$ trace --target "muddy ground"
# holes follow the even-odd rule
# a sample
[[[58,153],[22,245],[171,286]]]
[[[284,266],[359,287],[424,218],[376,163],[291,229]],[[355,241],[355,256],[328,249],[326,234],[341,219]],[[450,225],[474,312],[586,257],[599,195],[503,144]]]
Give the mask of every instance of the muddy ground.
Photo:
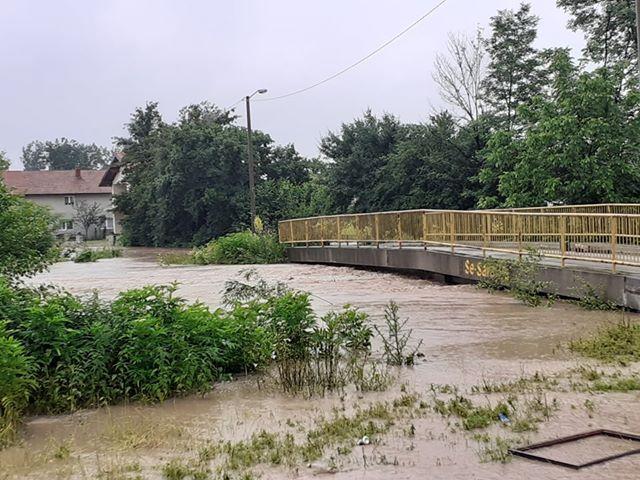
[[[503,463],[486,458],[487,438],[510,438],[521,443],[540,441],[602,427],[640,434],[640,411],[637,391],[596,393],[575,387],[578,368],[598,365],[569,353],[563,344],[621,316],[615,312],[590,312],[563,301],[551,307],[528,308],[505,294],[490,294],[471,285],[441,285],[420,278],[340,267],[293,265],[256,266],[263,278],[282,281],[313,294],[313,305],[320,314],[349,302],[370,314],[374,322],[381,322],[384,305],[390,300],[396,300],[416,339],[422,339],[424,357],[413,367],[391,372],[396,381],[386,392],[338,395],[309,399],[284,395],[266,381],[259,388],[254,376],[216,385],[209,394],[171,400],[159,405],[121,405],[58,416],[28,418],[18,445],[0,452],[0,478],[164,478],[161,469],[169,460],[190,458],[205,443],[225,439],[239,441],[260,430],[285,431],[293,425],[304,427],[336,406],[348,412],[377,400],[391,400],[411,391],[430,406],[418,415],[397,419],[394,428],[372,445],[354,448],[353,452],[298,467],[258,467],[253,470],[263,478],[428,479],[594,479],[598,478],[635,479],[640,476],[640,454],[578,471],[516,458]],[[60,263],[33,279],[32,283],[54,283],[80,295],[97,289],[104,298],[111,298],[122,290],[147,284],[178,282],[180,295],[218,307],[224,282],[237,276],[242,266],[158,266],[154,250],[138,250],[122,258],[104,260],[91,264]],[[445,418],[430,407],[435,398],[447,399],[454,387],[477,403],[497,403],[506,393],[470,392],[473,386],[506,382],[529,377],[537,372],[560,381],[535,393],[553,406],[551,417],[535,425],[537,430],[514,433],[511,427],[497,424],[484,430],[486,439],[462,429],[455,418]],[[574,461],[586,460],[630,447],[625,443],[593,439],[549,454]],[[625,372],[638,370],[632,365],[623,368]]]

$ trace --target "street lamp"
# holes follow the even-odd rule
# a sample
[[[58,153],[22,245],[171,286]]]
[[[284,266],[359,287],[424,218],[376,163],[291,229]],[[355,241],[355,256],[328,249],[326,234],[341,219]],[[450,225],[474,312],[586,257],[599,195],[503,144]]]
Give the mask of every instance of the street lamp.
[[[251,137],[252,133],[251,127],[250,100],[255,94],[263,94],[267,92],[267,89],[258,89],[253,93],[245,97],[246,107],[247,131],[247,152],[249,175],[250,203],[251,225],[251,229],[255,234],[256,206],[255,188],[254,169],[254,165],[252,149],[252,141]]]

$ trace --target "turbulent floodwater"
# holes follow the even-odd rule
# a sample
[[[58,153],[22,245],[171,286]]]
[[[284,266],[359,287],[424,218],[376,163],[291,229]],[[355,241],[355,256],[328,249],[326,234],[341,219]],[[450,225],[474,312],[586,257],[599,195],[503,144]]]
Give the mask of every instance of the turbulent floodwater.
[[[585,311],[563,301],[550,308],[527,308],[504,294],[489,294],[470,285],[447,286],[412,277],[340,267],[297,265],[256,266],[263,279],[282,281],[313,294],[313,304],[319,314],[347,303],[360,307],[379,323],[385,303],[396,300],[416,339],[422,339],[425,358],[414,367],[397,373],[410,389],[426,395],[431,384],[454,384],[464,389],[484,381],[506,381],[539,371],[557,373],[585,362],[559,347],[565,342],[618,318],[619,314]],[[72,415],[30,418],[26,423],[20,445],[0,452],[0,478],[90,478],[107,463],[134,459],[146,467],[145,478],[162,478],[155,466],[163,464],[176,453],[206,439],[241,439],[262,428],[277,429],[287,421],[307,422],[337,405],[394,397],[398,390],[362,397],[312,399],[292,398],[267,387],[258,389],[254,378],[221,384],[207,395],[173,400],[154,406],[129,405],[77,412]],[[506,464],[480,463],[477,444],[468,435],[451,428],[436,413],[415,421],[416,437],[390,436],[383,445],[373,447],[372,458],[393,458],[394,462],[369,462],[366,468],[356,455],[333,477],[381,479],[392,478],[559,479],[640,478],[640,454],[577,472],[517,458]],[[154,250],[138,250],[126,257],[89,264],[61,263],[31,281],[35,283],[54,283],[80,295],[97,289],[104,298],[112,298],[121,290],[148,284],[180,283],[178,293],[192,301],[198,300],[218,307],[225,280],[237,277],[243,266],[157,266]],[[526,436],[529,441],[540,441],[600,427],[640,433],[640,412],[637,393],[597,395],[571,392],[551,393],[561,408],[550,421],[540,424],[539,431]],[[296,471],[265,470],[262,478],[306,478],[324,474],[320,466]],[[585,442],[567,455],[593,457],[609,450],[599,442]],[[50,455],[61,445],[67,445],[71,455],[60,460]],[[595,411],[588,413],[582,405],[587,398],[596,405]]]

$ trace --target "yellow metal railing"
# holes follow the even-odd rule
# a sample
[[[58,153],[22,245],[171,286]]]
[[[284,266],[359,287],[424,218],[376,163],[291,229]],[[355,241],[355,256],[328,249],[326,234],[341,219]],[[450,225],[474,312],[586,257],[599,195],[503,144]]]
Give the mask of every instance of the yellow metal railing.
[[[640,204],[629,204],[619,203],[615,204],[612,203],[608,204],[593,204],[571,205],[563,205],[540,207],[524,207],[516,208],[494,209],[494,211],[502,211],[538,213],[603,213],[626,214],[640,214]]]
[[[414,210],[404,211],[314,217],[281,221],[279,225],[279,236],[282,243],[294,246],[325,246],[329,244],[360,247],[365,246],[403,248],[412,248],[432,246],[450,247],[452,252],[457,248],[480,249],[485,256],[487,252],[501,252],[521,255],[533,248],[544,257],[559,258],[563,267],[566,260],[576,260],[609,263],[615,272],[616,265],[640,266],[640,215],[621,213],[590,213],[510,211],[451,211]]]

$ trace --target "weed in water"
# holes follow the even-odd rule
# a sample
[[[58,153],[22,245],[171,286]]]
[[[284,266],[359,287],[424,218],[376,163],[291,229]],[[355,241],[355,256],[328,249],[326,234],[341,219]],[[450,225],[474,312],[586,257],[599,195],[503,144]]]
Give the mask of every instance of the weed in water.
[[[384,332],[374,325],[375,329],[383,343],[385,361],[390,365],[400,366],[403,365],[413,365],[419,349],[422,344],[422,339],[413,347],[409,346],[413,330],[405,328],[408,318],[401,322],[398,312],[398,304],[391,300],[385,307],[384,317],[387,330]]]
[[[481,442],[478,454],[483,463],[491,462],[508,463],[511,459],[511,454],[508,452],[512,445],[512,441],[502,437],[493,437],[489,439]]]
[[[623,364],[640,360],[640,323],[633,322],[630,317],[623,313],[623,317],[618,323],[602,327],[594,334],[585,338],[575,340],[569,343],[569,349],[583,355],[601,360],[607,362],[616,362]]]
[[[575,294],[578,299],[576,302],[579,306],[587,310],[594,310],[603,311],[618,310],[619,308],[615,303],[607,299],[604,290],[598,290],[592,285],[582,279],[579,279],[581,285],[575,289]]]
[[[179,459],[174,459],[166,463],[162,468],[163,477],[167,480],[182,480],[186,479],[195,480],[206,480],[209,476],[210,472],[208,468],[201,464],[196,462],[187,463]]]
[[[487,275],[481,279],[478,285],[491,291],[506,289],[510,291],[514,296],[525,304],[534,307],[543,304],[544,292],[549,292],[551,288],[551,283],[537,280],[541,267],[541,255],[534,249],[530,248],[524,256],[518,260],[489,258],[481,263]],[[554,300],[554,295],[547,293],[547,304],[550,305]]]

